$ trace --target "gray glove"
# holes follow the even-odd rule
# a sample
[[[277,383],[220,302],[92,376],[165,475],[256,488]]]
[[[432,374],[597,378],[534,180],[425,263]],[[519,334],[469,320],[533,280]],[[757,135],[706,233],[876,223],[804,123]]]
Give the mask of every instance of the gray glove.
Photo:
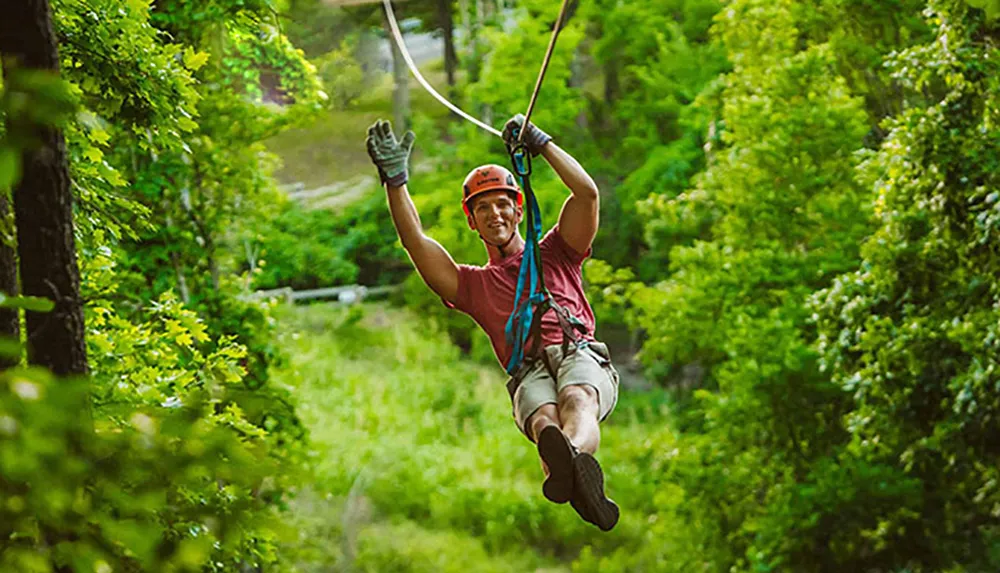
[[[373,162],[377,166],[382,184],[398,187],[404,185],[408,180],[408,161],[416,135],[411,131],[406,132],[401,141],[398,141],[392,131],[390,122],[379,120],[369,128],[366,143],[368,153]]]
[[[537,156],[545,145],[551,141],[553,138],[533,124],[529,122],[528,126],[523,138],[523,142],[533,157]],[[516,143],[518,138],[515,134],[515,130],[522,128],[525,118],[523,114],[517,114],[507,122],[503,131],[503,139],[509,147],[513,147]]]

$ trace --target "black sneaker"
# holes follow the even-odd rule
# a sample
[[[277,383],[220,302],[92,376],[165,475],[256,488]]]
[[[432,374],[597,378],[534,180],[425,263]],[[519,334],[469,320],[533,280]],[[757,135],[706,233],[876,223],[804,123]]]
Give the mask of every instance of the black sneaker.
[[[558,427],[552,425],[543,429],[538,438],[538,450],[541,458],[549,468],[549,475],[543,483],[543,493],[547,499],[555,503],[566,503],[572,497],[574,482],[573,460],[576,455],[576,449]]]
[[[618,523],[620,512],[619,507],[611,500],[606,497],[604,491],[604,477],[600,465],[592,455],[585,453],[579,453],[573,460],[574,489],[571,501],[571,505],[584,520],[595,525],[603,531],[610,531]]]

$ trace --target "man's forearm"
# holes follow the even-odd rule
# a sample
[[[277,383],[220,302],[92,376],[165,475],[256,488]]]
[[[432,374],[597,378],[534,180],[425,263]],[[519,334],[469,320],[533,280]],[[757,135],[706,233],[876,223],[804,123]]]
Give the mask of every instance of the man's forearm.
[[[420,243],[423,235],[422,227],[417,210],[405,184],[399,187],[386,185],[386,191],[391,215],[398,235],[403,245],[408,251]]]
[[[566,185],[575,196],[595,198],[598,194],[598,188],[595,182],[579,163],[570,155],[559,147],[554,142],[550,142],[542,148],[541,153]]]

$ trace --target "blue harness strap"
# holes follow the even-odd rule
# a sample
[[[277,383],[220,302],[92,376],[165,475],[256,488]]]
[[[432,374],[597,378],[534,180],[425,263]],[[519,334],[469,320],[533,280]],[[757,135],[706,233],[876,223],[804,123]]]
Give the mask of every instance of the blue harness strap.
[[[538,310],[542,313],[547,309],[540,307],[548,298],[548,293],[545,288],[538,243],[542,228],[540,208],[530,184],[530,158],[524,148],[518,148],[511,152],[516,174],[526,195],[528,217],[527,226],[527,239],[519,271],[519,275],[514,299],[515,307],[508,319],[505,329],[506,342],[512,347],[512,354],[505,369],[512,376],[524,361],[526,347]]]
[[[514,302],[514,308],[505,326],[505,338],[512,351],[505,369],[509,375],[514,376],[525,361],[528,342],[534,337],[535,343],[534,352],[540,351],[541,340],[540,333],[542,316],[551,309],[555,312],[563,332],[563,354],[567,353],[571,341],[578,346],[581,342],[580,333],[586,334],[585,324],[556,303],[545,285],[539,242],[542,233],[541,212],[530,182],[531,164],[527,150],[522,145],[511,149],[511,155],[515,170],[525,194],[527,203],[527,239],[520,267]]]

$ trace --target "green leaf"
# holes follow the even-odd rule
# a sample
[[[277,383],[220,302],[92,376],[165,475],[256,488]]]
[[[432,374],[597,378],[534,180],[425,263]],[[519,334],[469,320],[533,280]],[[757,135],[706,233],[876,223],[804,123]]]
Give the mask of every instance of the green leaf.
[[[94,129],[89,132],[89,136],[90,140],[100,145],[106,145],[110,139],[108,132],[102,129]]]
[[[20,341],[12,337],[0,336],[0,356],[7,358],[16,358],[20,356],[22,349]]]
[[[50,312],[54,307],[54,302],[46,298],[29,296],[22,296],[8,297],[4,296],[0,301],[0,308],[18,308],[35,312]]]
[[[196,71],[202,67],[207,62],[209,55],[207,52],[196,52],[190,46],[185,52],[183,57],[185,66],[191,70]]]
[[[99,148],[93,147],[89,147],[83,152],[83,156],[95,163],[100,162],[103,158],[103,154]]]
[[[966,0],[967,4],[975,8],[984,9],[987,19],[991,21],[1000,16],[1000,0]]]
[[[986,15],[988,20],[992,21],[997,18],[1000,14],[1000,0],[989,0],[985,8]]]
[[[14,185],[20,176],[20,160],[19,153],[11,147],[4,146],[0,148],[0,189],[5,189]]]

